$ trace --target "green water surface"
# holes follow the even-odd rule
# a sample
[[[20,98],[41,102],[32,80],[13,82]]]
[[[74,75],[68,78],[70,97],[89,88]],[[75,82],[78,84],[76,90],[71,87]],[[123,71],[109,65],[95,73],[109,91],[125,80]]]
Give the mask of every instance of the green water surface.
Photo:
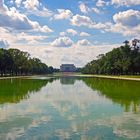
[[[0,140],[66,140],[64,139],[73,140],[140,140],[140,82],[120,80],[113,80],[97,78],[65,77],[56,78],[38,77],[23,79],[6,79],[0,80]]]

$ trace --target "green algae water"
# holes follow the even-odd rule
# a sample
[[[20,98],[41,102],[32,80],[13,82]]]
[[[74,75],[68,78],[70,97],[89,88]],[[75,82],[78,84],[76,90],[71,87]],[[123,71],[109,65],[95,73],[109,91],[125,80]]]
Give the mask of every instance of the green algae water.
[[[31,79],[6,79],[0,80],[0,140],[62,140],[66,139],[71,140],[135,140],[140,140],[140,82],[119,80],[113,80],[97,78],[89,78],[63,77],[57,78],[35,77]]]

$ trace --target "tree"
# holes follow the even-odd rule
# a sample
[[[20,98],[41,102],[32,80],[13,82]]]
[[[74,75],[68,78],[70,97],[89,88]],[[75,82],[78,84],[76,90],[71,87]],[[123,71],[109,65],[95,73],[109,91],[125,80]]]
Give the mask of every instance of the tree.
[[[97,59],[90,62],[81,70],[83,72],[81,73],[98,74],[111,74],[115,75],[122,74],[140,74],[140,53],[136,46],[132,51],[130,45],[129,46],[129,41],[124,41],[125,45],[118,48],[116,48],[109,52],[104,55],[102,55],[102,54],[97,57]]]
[[[36,58],[31,58],[29,53],[28,52],[24,52],[17,49],[10,49],[8,50],[4,49],[0,49],[0,72],[1,76],[5,75],[19,75],[36,74],[42,74],[53,73],[54,71],[53,67],[49,67],[44,63],[42,63],[40,59]]]

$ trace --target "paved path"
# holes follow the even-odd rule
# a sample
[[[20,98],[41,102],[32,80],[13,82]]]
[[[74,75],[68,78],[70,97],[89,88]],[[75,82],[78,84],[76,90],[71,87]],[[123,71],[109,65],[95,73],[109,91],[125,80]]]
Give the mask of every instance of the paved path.
[[[18,78],[27,78],[31,76],[10,76],[12,77],[8,76],[10,77],[0,77],[0,79],[10,79],[13,78],[11,79],[15,78],[13,79]]]
[[[95,77],[107,78],[112,79],[126,80],[140,81],[140,78],[132,78],[134,77],[130,78],[132,77],[128,78],[130,77],[117,76],[101,76],[95,75]]]
[[[81,77],[79,76],[84,77],[91,77],[102,78],[111,79],[124,80],[138,81],[140,81],[140,78],[135,78],[131,77],[133,78],[129,77],[117,76],[112,76],[98,75],[91,75],[85,74],[87,75],[75,75],[77,76]]]

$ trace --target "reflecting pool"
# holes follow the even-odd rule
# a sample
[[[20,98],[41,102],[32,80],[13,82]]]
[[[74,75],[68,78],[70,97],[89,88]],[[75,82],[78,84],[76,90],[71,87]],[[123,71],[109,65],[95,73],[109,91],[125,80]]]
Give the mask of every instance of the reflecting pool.
[[[140,82],[120,80],[113,80],[97,78],[65,77],[55,78],[37,77],[32,78],[24,79],[6,79],[0,80],[0,140],[63,140],[65,139],[76,140],[140,140]]]

